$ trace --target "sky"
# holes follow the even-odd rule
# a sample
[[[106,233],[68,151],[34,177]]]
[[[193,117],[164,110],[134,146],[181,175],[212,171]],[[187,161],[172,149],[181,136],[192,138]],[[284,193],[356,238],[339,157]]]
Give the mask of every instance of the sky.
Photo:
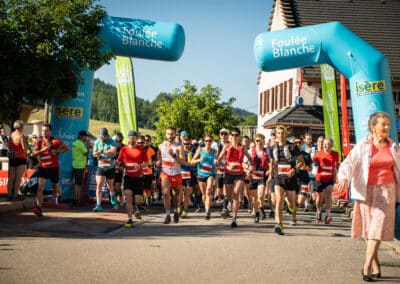
[[[97,3],[104,6],[108,15],[136,19],[145,19],[157,21],[178,23],[183,26],[185,33],[185,48],[181,57],[176,62],[170,62],[132,58],[133,64],[136,96],[146,100],[153,101],[162,92],[170,93],[176,88],[180,89],[186,80],[199,89],[209,84],[222,90],[221,101],[226,102],[232,97],[237,98],[233,106],[244,109],[250,112],[257,113],[258,101],[258,91],[257,80],[259,69],[256,64],[253,53],[254,41],[257,35],[267,30],[273,0],[101,0]],[[105,82],[115,86],[115,67],[113,59],[109,64],[102,67],[95,72],[95,77]]]

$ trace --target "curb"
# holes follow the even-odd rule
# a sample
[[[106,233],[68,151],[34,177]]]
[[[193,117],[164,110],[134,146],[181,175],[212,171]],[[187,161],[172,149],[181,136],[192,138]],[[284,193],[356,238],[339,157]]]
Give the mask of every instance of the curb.
[[[36,199],[34,198],[30,198],[20,201],[15,201],[11,202],[7,201],[0,202],[0,213],[1,215],[13,212],[15,212],[33,209],[36,205]]]

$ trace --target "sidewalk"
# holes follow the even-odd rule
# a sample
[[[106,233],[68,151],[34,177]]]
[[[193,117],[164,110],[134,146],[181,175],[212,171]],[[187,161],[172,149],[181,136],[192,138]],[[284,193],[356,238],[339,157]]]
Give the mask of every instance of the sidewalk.
[[[23,199],[25,200],[8,202],[6,197],[1,197],[0,200],[0,215],[1,215],[13,212],[24,211],[33,209],[35,206],[35,199],[34,197]]]

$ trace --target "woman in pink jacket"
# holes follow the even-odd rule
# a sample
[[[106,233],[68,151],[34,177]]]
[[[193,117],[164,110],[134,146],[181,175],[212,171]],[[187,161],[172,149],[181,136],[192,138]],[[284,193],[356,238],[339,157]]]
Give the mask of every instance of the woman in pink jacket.
[[[368,123],[370,134],[366,139],[358,143],[340,166],[338,175],[339,185],[339,189],[343,189],[351,180],[351,196],[355,201],[351,235],[352,239],[365,240],[367,245],[365,262],[361,272],[363,280],[369,282],[381,277],[381,271],[378,256],[378,251],[381,241],[394,241],[395,217],[396,195],[400,197],[400,173],[398,148],[389,136],[390,122],[389,115],[383,112],[376,112],[370,116]]]

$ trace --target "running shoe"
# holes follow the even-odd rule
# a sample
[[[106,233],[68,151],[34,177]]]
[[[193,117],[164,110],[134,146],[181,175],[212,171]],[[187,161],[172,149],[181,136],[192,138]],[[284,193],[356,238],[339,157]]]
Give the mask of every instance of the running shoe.
[[[326,216],[325,219],[325,224],[330,224],[332,221],[332,217],[330,216]]]
[[[39,217],[42,217],[43,216],[42,209],[38,207],[36,207],[33,209],[33,213]]]
[[[269,216],[269,218],[275,218],[275,214],[274,211],[270,211]]]
[[[139,211],[136,211],[134,215],[137,220],[138,218],[138,220],[142,219],[141,214]]]
[[[124,225],[125,228],[132,228],[133,226],[133,222],[130,218]]]
[[[291,226],[296,226],[297,224],[297,220],[293,220],[288,224]]]
[[[120,207],[118,203],[117,203],[113,206],[113,210],[119,210]]]
[[[174,218],[174,223],[178,223],[179,221],[179,216],[178,212],[175,212],[174,215],[173,220]]]
[[[182,214],[182,208],[183,207],[179,206],[178,205],[177,212],[179,215]]]
[[[169,214],[167,215],[166,216],[164,222],[164,224],[169,224],[171,222],[171,218]]]
[[[210,217],[211,213],[209,212],[207,212],[205,218],[206,220],[210,220]]]
[[[188,215],[187,212],[185,210],[183,210],[181,216],[181,217],[185,219],[185,217],[186,219]]]
[[[62,197],[60,196],[56,196],[55,199],[55,204],[57,205],[61,204],[62,200]]]
[[[317,219],[321,221],[322,219],[322,213],[321,213],[317,211],[316,214],[316,219]]]
[[[103,209],[101,205],[96,205],[93,209],[94,212],[99,212],[103,211]]]
[[[224,219],[228,218],[229,215],[227,209],[224,209],[221,213],[221,217]]]
[[[115,205],[117,202],[115,193],[111,193],[110,196],[110,203],[113,205]]]
[[[263,207],[261,207],[260,210],[261,219],[264,220],[266,219],[266,215],[265,211]]]
[[[278,224],[276,225],[275,225],[274,229],[275,233],[279,234],[280,235],[284,235],[283,228],[282,224]]]
[[[233,219],[230,226],[232,228],[236,228],[238,226],[236,220],[237,219]]]

